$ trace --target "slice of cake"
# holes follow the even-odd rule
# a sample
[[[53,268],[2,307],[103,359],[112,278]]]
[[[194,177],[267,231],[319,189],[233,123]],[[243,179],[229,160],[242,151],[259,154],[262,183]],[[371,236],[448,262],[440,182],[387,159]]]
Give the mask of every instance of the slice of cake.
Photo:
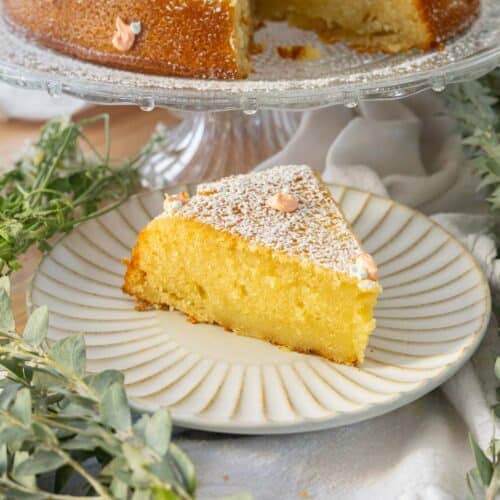
[[[373,311],[380,288],[377,279],[377,268],[372,258],[366,254],[327,188],[313,170],[306,166],[275,167],[262,173],[228,177],[217,182],[199,185],[196,196],[189,198],[185,193],[166,197],[165,212],[149,223],[139,236],[127,269],[123,290],[138,299],[139,303],[158,307],[171,306],[199,322],[216,323],[239,334],[262,339],[296,351],[317,354],[334,361],[350,364],[362,363],[368,338],[374,327]]]

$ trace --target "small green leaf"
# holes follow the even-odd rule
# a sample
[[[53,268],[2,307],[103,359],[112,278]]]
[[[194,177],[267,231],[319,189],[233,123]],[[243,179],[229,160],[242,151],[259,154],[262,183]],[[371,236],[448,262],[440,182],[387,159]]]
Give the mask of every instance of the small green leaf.
[[[0,365],[4,367],[11,374],[11,378],[24,380],[23,368],[23,364],[18,360],[11,357],[5,357],[4,359],[0,358]]]
[[[61,377],[52,373],[48,370],[40,369],[40,367],[35,367],[32,382],[32,386],[42,389],[47,389],[56,388],[61,385],[62,381]]]
[[[471,435],[469,435],[469,440],[470,444],[474,457],[478,473],[482,486],[487,487],[491,480],[493,472],[492,464],[488,458],[477,444]]]
[[[61,492],[68,482],[73,474],[73,469],[69,466],[65,466],[58,468],[55,474],[54,487],[55,493]]]
[[[37,422],[33,422],[31,428],[35,436],[42,442],[48,444],[57,444],[58,440],[51,428],[46,425]]]
[[[146,467],[163,482],[169,484],[174,484],[178,482],[178,476],[177,472],[173,470],[172,465],[165,457],[161,462],[154,462]]]
[[[77,415],[75,416],[94,415],[97,405],[95,401],[86,397],[75,395],[77,394],[68,394],[65,399],[65,404],[61,408],[61,413],[65,415]]]
[[[470,471],[470,477],[471,477],[473,481],[473,485],[475,485],[477,490],[481,491],[485,489],[484,488],[479,472],[477,468],[475,468]]]
[[[172,425],[168,409],[164,408],[155,413],[150,419],[146,425],[145,430],[145,440],[147,445],[154,450],[161,456],[163,456],[167,453],[169,446],[171,437]]]
[[[18,469],[25,461],[29,460],[29,453],[25,451],[17,451],[14,455],[14,457],[11,475],[20,483],[25,486],[31,489],[35,486],[36,482],[36,476],[32,475],[18,475]]]
[[[500,403],[498,403],[494,405],[493,408],[495,415],[498,418],[500,418]]]
[[[15,397],[19,389],[22,387],[21,384],[15,383],[11,383],[5,387],[2,391],[0,395],[0,409],[6,410],[12,401]]]
[[[30,424],[31,422],[32,409],[31,394],[28,388],[23,388],[17,392],[14,402],[11,409],[11,413],[17,418],[25,424]]]
[[[194,494],[196,490],[197,485],[194,466],[188,457],[178,446],[173,443],[171,443],[169,448],[170,454],[175,464],[183,479],[186,489],[190,494]]]
[[[103,476],[113,477],[117,471],[126,469],[127,465],[126,460],[122,456],[118,456],[112,460],[105,466],[103,468],[100,473]]]
[[[36,347],[40,346],[45,339],[48,331],[48,318],[49,318],[47,306],[41,306],[32,313],[29,318],[23,334],[23,338],[27,343]]]
[[[145,432],[146,432],[146,427],[151,417],[147,414],[142,414],[134,424],[133,426],[134,432],[139,439],[145,444],[146,444]]]
[[[122,446],[123,454],[127,461],[129,467],[132,472],[132,480],[136,483],[147,483],[149,474],[146,466],[151,459],[146,456],[143,449],[125,442]]]
[[[49,355],[59,364],[71,370],[78,376],[84,376],[86,364],[85,343],[84,338],[82,334],[68,336],[55,344],[50,351]]]
[[[14,318],[10,296],[4,287],[0,291],[0,329],[3,329],[11,331],[15,329],[15,323]]]
[[[101,404],[101,410],[102,422],[116,430],[125,431],[130,431],[132,421],[131,414],[124,388],[122,384],[116,382],[109,386],[104,393]]]
[[[0,446],[0,476],[2,476],[7,472],[8,468],[8,462],[7,445],[3,444],[5,445]]]
[[[18,466],[16,470],[16,475],[22,476],[25,475],[37,475],[53,471],[64,465],[66,461],[63,457],[53,452],[46,450],[38,450],[33,455]]]
[[[3,276],[1,277],[0,278],[0,289],[4,289],[9,297],[11,293],[11,285],[10,280],[8,276]]]
[[[495,365],[494,369],[496,377],[500,380],[500,356],[496,358]]]
[[[173,492],[167,489],[163,488],[156,488],[153,493],[154,496],[154,500],[180,500],[179,496]]]
[[[5,496],[5,500],[47,500],[46,494],[38,493],[33,493],[24,491],[19,488],[18,490],[12,487],[12,491],[7,492]]]
[[[138,489],[136,490],[135,490],[132,496],[131,500],[150,500],[151,498],[151,493],[149,490],[145,489]]]
[[[105,370],[105,371],[95,374],[89,376],[85,379],[88,384],[96,391],[98,397],[102,398],[106,390],[114,383],[124,384],[124,375],[120,372],[116,370]]]
[[[467,490],[468,488],[467,496],[467,500],[475,500],[477,499],[476,490],[476,485],[472,476],[472,471],[469,471],[466,476]],[[477,472],[476,468],[473,470]]]
[[[117,478],[115,477],[112,481],[110,486],[110,490],[113,495],[113,497],[119,500],[127,500],[128,496],[128,485]]]
[[[21,440],[25,438],[31,434],[28,430],[21,427],[15,426],[9,426],[11,427],[6,427],[0,430],[0,446],[6,444],[10,444]]]
[[[66,450],[83,450],[90,451],[95,450],[96,446],[92,440],[92,439],[81,435],[77,435],[77,436],[69,440],[64,441],[61,443],[61,447]]]

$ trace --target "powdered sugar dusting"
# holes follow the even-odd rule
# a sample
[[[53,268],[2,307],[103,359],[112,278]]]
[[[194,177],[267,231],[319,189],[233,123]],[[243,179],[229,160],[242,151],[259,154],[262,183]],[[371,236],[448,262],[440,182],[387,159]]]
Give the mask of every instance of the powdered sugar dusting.
[[[348,274],[351,267],[362,250],[343,215],[328,191],[309,166],[284,166],[274,168],[260,173],[227,177],[217,182],[202,184],[198,187],[198,193],[175,215],[190,218],[194,218],[219,230],[238,235],[251,242],[259,243],[296,256],[309,259],[319,265]],[[270,196],[283,191],[297,197],[298,207],[295,211],[287,213],[276,210],[268,206],[267,201]]]

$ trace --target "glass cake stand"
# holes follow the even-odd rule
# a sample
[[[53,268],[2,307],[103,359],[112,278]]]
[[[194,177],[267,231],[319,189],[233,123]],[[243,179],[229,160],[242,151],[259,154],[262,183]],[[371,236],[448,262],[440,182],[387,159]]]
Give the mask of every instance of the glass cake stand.
[[[338,104],[354,108],[361,100],[401,98],[426,89],[442,91],[447,84],[480,77],[500,63],[500,0],[482,0],[481,15],[466,34],[447,44],[443,50],[424,53],[417,51],[397,55],[363,54],[353,51],[343,44],[323,44],[315,34],[292,28],[283,23],[269,23],[256,34],[256,41],[264,47],[263,53],[253,57],[254,71],[247,80],[227,81],[163,77],[128,72],[85,63],[43,48],[8,26],[3,16],[0,1],[0,79],[15,86],[31,89],[44,89],[54,96],[66,94],[99,104],[136,104],[146,111],[159,106],[179,110],[183,119],[180,125],[167,129],[163,146],[143,170],[144,183],[155,188],[171,182],[205,179],[247,170],[282,147],[300,124],[300,113],[291,112]],[[320,59],[312,61],[293,61],[280,59],[275,47],[307,44],[317,46],[321,52]]]

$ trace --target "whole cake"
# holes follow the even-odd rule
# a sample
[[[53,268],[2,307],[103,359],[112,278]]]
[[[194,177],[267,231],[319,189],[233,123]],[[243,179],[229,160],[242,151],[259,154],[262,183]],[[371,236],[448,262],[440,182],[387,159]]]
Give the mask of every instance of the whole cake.
[[[185,313],[196,322],[216,323],[239,334],[262,339],[296,351],[317,354],[334,361],[349,364],[362,363],[370,334],[374,328],[373,311],[380,288],[377,278],[377,269],[372,257],[365,253],[330,193],[312,169],[306,166],[275,167],[262,173],[229,177],[213,183],[200,185],[195,196],[189,198],[186,193],[166,197],[164,213],[149,223],[140,234],[127,266],[123,290],[137,299],[141,307],[172,307]]]
[[[76,57],[99,63],[138,71],[169,75],[230,79],[246,77],[251,70],[249,55],[254,28],[263,20],[286,20],[293,25],[316,31],[323,39],[331,41],[344,40],[359,50],[394,53],[416,48],[426,50],[438,46],[468,28],[479,11],[481,0],[107,0],[2,0],[7,19],[43,44]]]

